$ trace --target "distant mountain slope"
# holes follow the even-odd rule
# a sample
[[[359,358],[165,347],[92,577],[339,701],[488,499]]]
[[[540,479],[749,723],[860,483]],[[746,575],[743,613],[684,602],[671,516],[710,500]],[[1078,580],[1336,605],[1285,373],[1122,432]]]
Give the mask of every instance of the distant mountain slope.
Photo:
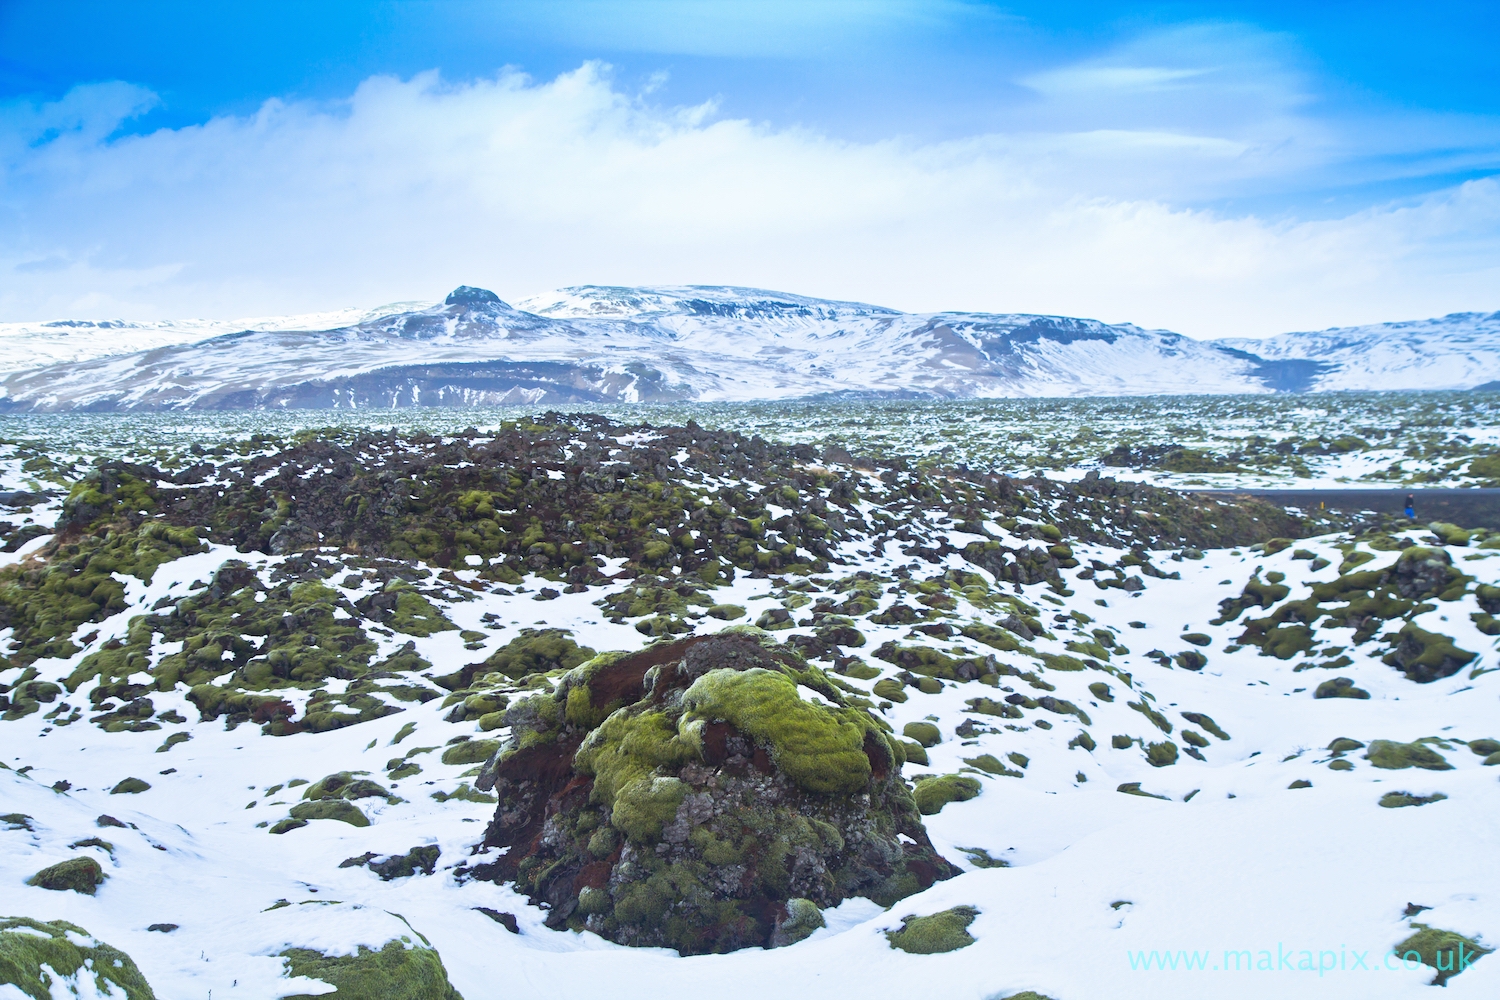
[[[1464,314],[1422,322],[1286,335],[1268,340],[1199,341],[1169,332],[1067,317],[952,312],[927,314],[731,286],[574,287],[509,305],[487,290],[463,286],[435,306],[409,305],[340,318],[345,324],[310,330],[282,321],[182,344],[183,331],[134,332],[146,349],[13,372],[0,379],[0,409],[48,411],[129,409],[531,404],[694,400],[715,401],[857,396],[946,398],[1226,393],[1344,389],[1462,389],[1500,377],[1500,315]]]

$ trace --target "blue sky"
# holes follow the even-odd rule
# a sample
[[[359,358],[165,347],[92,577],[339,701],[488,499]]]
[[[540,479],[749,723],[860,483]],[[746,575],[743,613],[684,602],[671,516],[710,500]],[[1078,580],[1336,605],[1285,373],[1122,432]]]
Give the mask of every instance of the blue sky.
[[[512,297],[571,283],[740,283],[924,309],[955,308],[1059,312],[1172,327],[1197,336],[1246,334],[1500,307],[1500,5],[1480,3],[1007,4],[934,0],[564,2],[68,3],[3,0],[0,5],[0,268],[0,321],[60,315],[247,315],[436,296],[459,281],[483,282]]]

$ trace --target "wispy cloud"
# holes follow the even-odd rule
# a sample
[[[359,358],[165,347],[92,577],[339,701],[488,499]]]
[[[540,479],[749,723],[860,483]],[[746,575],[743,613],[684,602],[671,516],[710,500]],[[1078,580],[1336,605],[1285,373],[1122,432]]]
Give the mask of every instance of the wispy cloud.
[[[0,233],[0,318],[231,316],[438,297],[458,283],[483,284],[511,298],[573,283],[736,283],[878,302],[904,308],[1056,312],[1169,327],[1195,335],[1242,335],[1500,306],[1500,184],[1480,179],[1409,202],[1374,206],[1334,220],[1263,219],[1180,206],[1174,191],[1231,189],[1224,177],[1276,170],[1268,120],[1297,105],[1284,89],[1265,99],[1270,113],[1213,127],[1136,121],[1097,128],[1080,109],[1076,129],[1024,129],[947,143],[843,142],[813,132],[716,119],[712,106],[658,107],[613,85],[605,68],[591,64],[541,84],[516,73],[452,84],[431,73],[406,80],[375,76],[336,105],[269,101],[254,114],[141,136],[109,137],[152,96],[113,85],[79,87],[55,105],[12,105],[0,126]],[[1232,76],[1195,57],[1191,73],[1139,86],[1190,86]],[[1133,56],[1119,66],[1172,69],[1170,62]]]

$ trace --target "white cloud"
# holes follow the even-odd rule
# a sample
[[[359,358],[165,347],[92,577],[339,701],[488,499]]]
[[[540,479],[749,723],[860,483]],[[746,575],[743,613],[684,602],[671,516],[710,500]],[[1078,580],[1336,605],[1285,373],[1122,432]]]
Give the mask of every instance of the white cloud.
[[[252,116],[219,118],[193,127],[109,140],[118,122],[145,107],[151,95],[112,86],[79,88],[53,106],[12,108],[1,122],[0,271],[0,318],[18,320],[57,316],[159,318],[303,312],[441,295],[458,283],[482,284],[511,299],[572,283],[733,283],[875,302],[903,308],[1054,312],[1167,327],[1198,336],[1249,335],[1500,307],[1500,185],[1489,179],[1329,221],[1264,220],[1173,206],[1167,196],[1246,156],[1248,127],[1212,131],[1143,127],[987,136],[943,144],[853,143],[714,117],[713,107],[659,108],[620,92],[591,64],[541,85],[516,74],[454,85],[430,73],[406,81],[374,77],[337,106],[270,101]]]

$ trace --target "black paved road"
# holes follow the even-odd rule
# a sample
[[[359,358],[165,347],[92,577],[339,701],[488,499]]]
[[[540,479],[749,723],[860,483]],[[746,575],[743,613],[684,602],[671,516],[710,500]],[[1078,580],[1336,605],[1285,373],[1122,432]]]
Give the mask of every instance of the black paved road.
[[[1388,489],[1272,490],[1263,489],[1194,491],[1203,493],[1251,495],[1283,506],[1311,510],[1323,505],[1334,510],[1359,512],[1368,511],[1401,515],[1407,493],[1413,494],[1416,518],[1419,522],[1444,521],[1468,528],[1481,527],[1500,528],[1500,489],[1468,488],[1450,489],[1392,490]]]

